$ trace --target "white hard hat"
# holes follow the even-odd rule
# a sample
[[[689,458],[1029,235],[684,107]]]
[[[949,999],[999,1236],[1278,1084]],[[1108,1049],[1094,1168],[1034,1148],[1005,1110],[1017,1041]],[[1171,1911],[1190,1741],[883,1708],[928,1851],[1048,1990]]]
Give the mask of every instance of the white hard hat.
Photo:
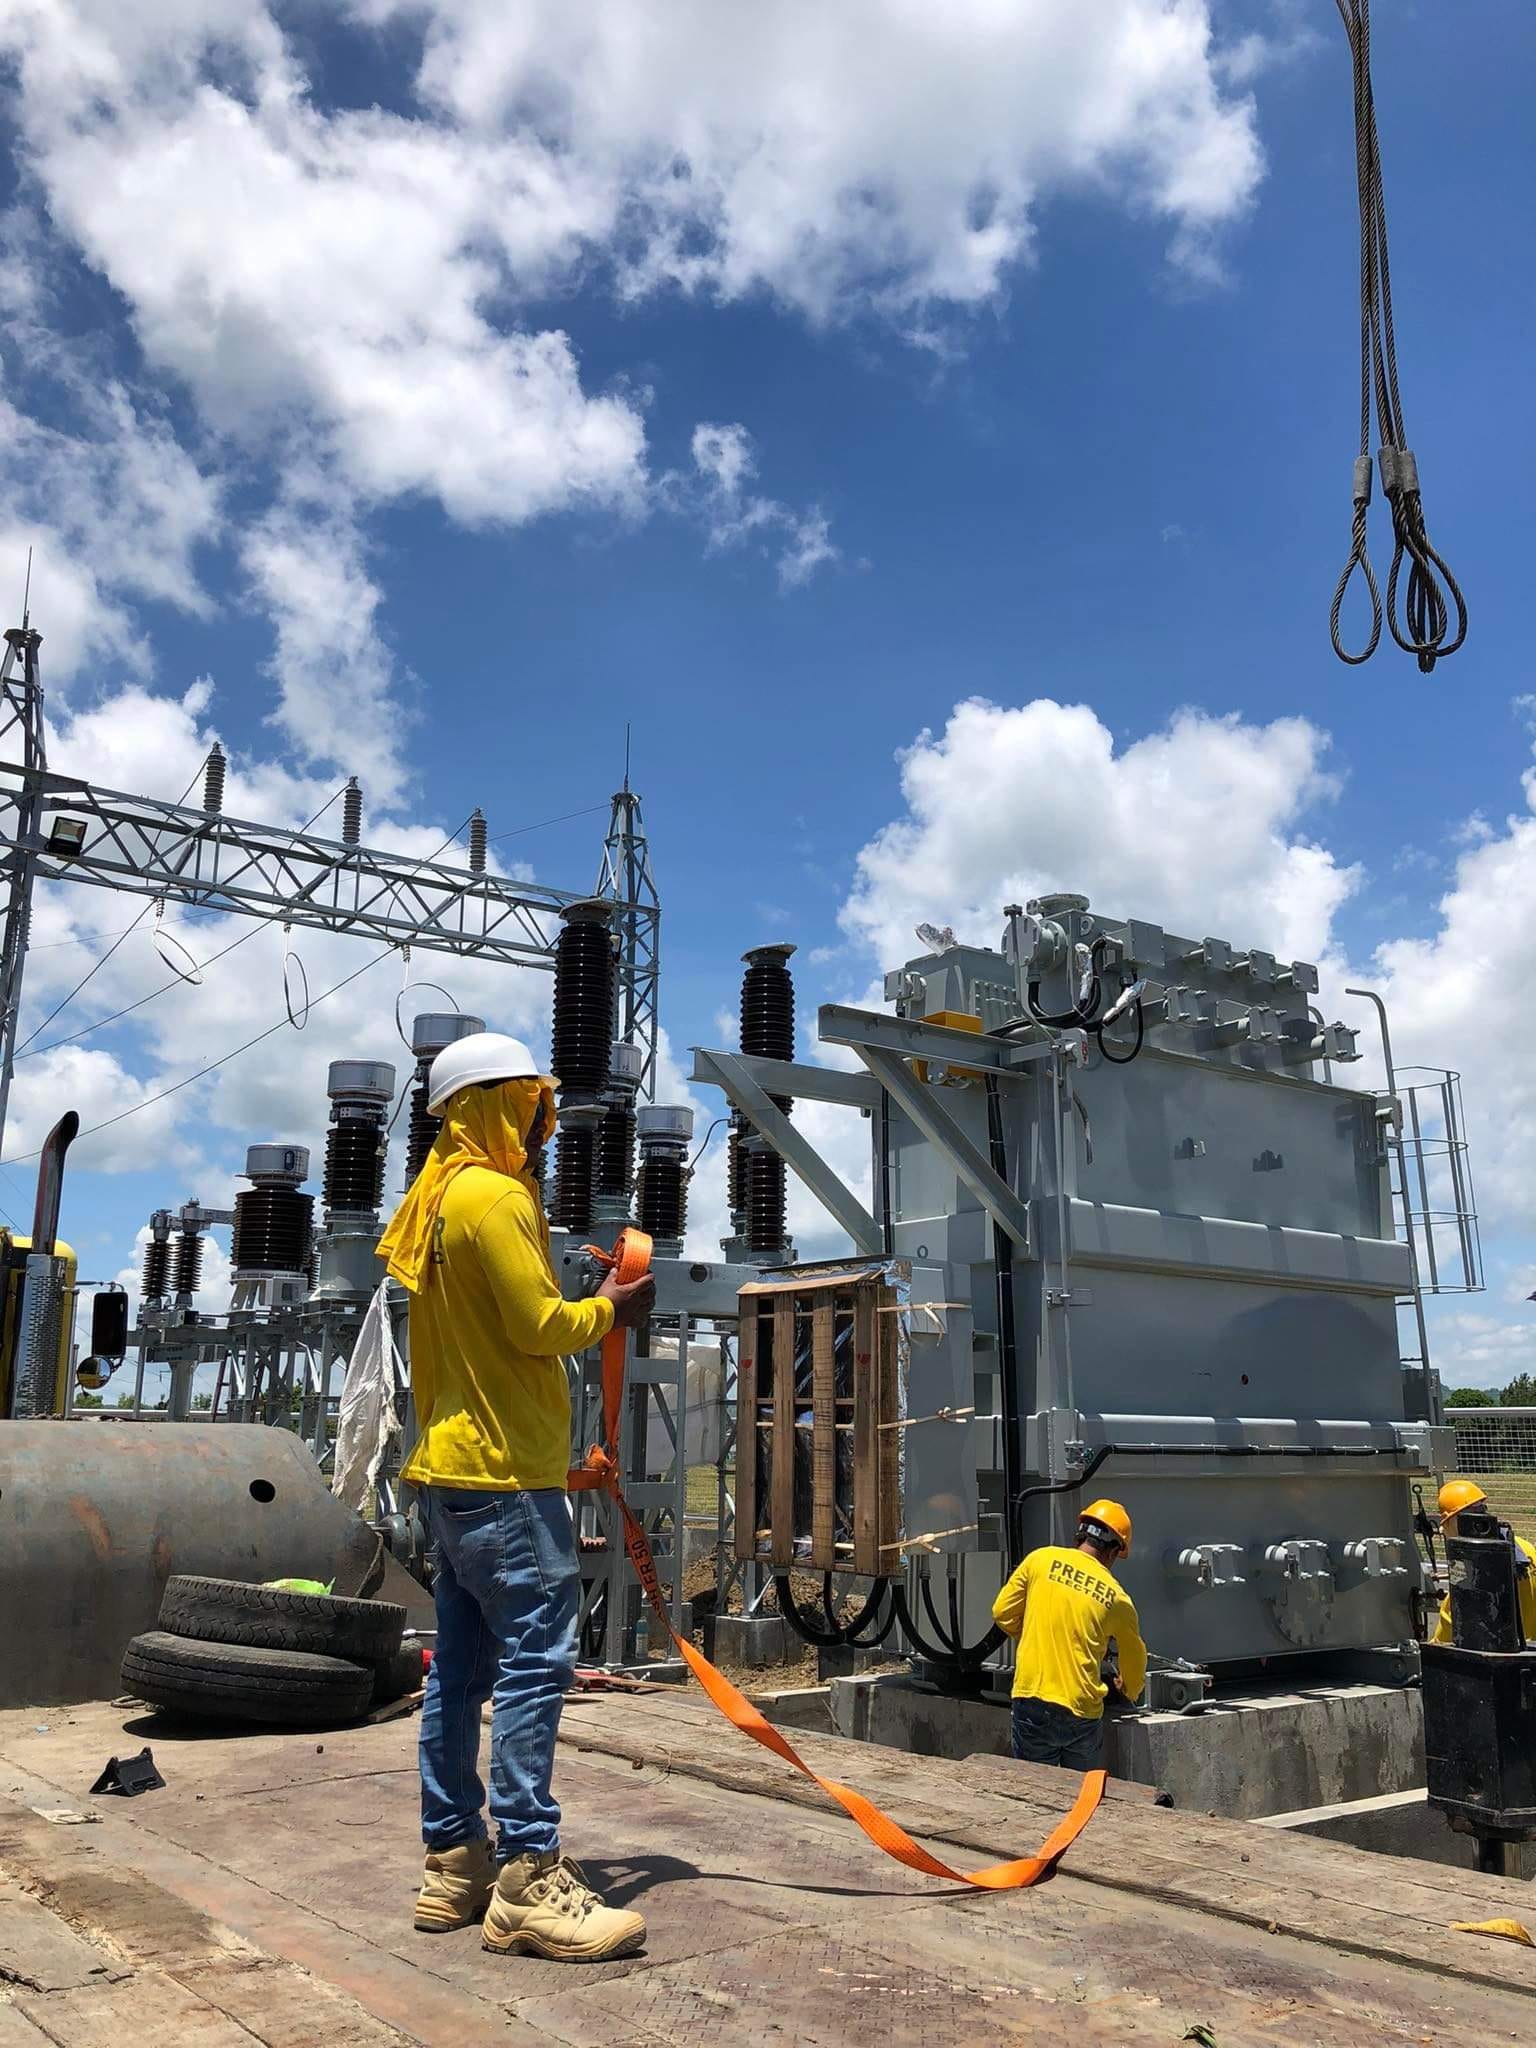
[[[462,1089],[481,1083],[540,1077],[541,1070],[530,1049],[523,1042],[499,1033],[478,1032],[447,1045],[434,1057],[428,1074],[428,1111],[439,1115],[449,1099]]]

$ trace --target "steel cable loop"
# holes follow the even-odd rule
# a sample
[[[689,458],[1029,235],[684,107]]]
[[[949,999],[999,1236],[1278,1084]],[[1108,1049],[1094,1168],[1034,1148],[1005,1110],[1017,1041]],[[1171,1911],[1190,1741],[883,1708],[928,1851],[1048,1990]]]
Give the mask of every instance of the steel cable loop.
[[[1438,659],[1456,652],[1466,639],[1468,608],[1457,580],[1428,537],[1415,458],[1408,442],[1399,377],[1382,168],[1371,78],[1369,0],[1335,0],[1351,46],[1360,239],[1361,411],[1359,452],[1354,465],[1352,547],[1333,597],[1329,633],[1336,656],[1352,666],[1367,660],[1379,645],[1383,605],[1367,551],[1365,529],[1371,490],[1370,429],[1373,393],[1379,437],[1377,466],[1393,522],[1394,551],[1385,600],[1385,621],[1396,645],[1416,656],[1421,671],[1429,674]],[[1352,654],[1341,644],[1340,614],[1349,581],[1357,565],[1364,569],[1372,610],[1372,631],[1363,651]],[[1410,563],[1401,611],[1398,604],[1405,556]],[[1454,609],[1455,636],[1447,638]]]
[[[1383,609],[1379,590],[1368,552],[1365,503],[1357,500],[1350,553],[1336,587],[1330,611],[1329,626],[1332,647],[1339,659],[1349,665],[1359,665],[1370,659],[1379,644],[1383,622]],[[1363,569],[1372,612],[1371,629],[1365,646],[1359,652],[1349,652],[1342,643],[1340,628],[1341,613],[1350,580],[1357,568]],[[1365,459],[1369,476],[1369,456]]]

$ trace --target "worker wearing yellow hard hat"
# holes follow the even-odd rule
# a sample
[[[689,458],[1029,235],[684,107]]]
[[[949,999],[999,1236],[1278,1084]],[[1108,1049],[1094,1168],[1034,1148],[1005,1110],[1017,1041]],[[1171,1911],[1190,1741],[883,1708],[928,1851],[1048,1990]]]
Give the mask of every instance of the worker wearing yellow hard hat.
[[[1458,1516],[1466,1509],[1488,1505],[1488,1495],[1475,1481],[1465,1478],[1447,1480],[1440,1490],[1438,1500],[1442,1534],[1456,1536]],[[1518,1600],[1521,1631],[1527,1642],[1536,1642],[1536,1549],[1522,1537],[1514,1536],[1513,1541],[1524,1563],[1518,1574]],[[1440,1606],[1431,1642],[1448,1644],[1453,1638],[1450,1596],[1448,1592]]]
[[[1111,1572],[1111,1564],[1131,1551],[1132,1523],[1123,1505],[1101,1498],[1080,1511],[1074,1546],[1043,1546],[1027,1554],[994,1602],[993,1621],[1018,1643],[1012,1693],[1012,1754],[1018,1758],[1087,1770],[1103,1765],[1103,1708],[1108,1689],[1101,1670],[1111,1641],[1116,1645],[1119,1663],[1118,1689],[1131,1701],[1141,1693],[1148,1659],[1134,1607]]]
[[[564,1360],[649,1314],[655,1283],[605,1280],[594,1299],[567,1303],[554,1276],[534,1159],[555,1128],[552,1084],[523,1042],[484,1031],[440,1051],[430,1069],[427,1108],[443,1120],[430,1154],[378,1246],[389,1272],[409,1293],[411,1376],[419,1433],[401,1478],[421,1490],[435,1547],[436,1650],[424,1697],[419,1745],[426,1872],[415,1910],[415,1928],[434,1933],[481,1921],[483,1947],[500,1953],[529,1951],[551,1960],[598,1961],[634,1953],[646,1937],[642,1915],[604,1905],[559,1845],[560,1810],[550,1786],[562,1700],[575,1668],[580,1577],[575,1531],[566,1495],[572,1413]],[[489,1812],[497,1840],[489,1839],[478,1761],[483,1706],[491,1704]]]

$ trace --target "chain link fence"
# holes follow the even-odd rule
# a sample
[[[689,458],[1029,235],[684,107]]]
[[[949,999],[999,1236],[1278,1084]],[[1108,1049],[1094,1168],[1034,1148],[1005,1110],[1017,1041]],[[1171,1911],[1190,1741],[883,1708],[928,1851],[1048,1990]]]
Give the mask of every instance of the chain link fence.
[[[1495,1510],[1522,1535],[1536,1541],[1536,1407],[1495,1407],[1446,1410],[1446,1419],[1455,1432],[1458,1473],[1477,1479],[1485,1486]]]

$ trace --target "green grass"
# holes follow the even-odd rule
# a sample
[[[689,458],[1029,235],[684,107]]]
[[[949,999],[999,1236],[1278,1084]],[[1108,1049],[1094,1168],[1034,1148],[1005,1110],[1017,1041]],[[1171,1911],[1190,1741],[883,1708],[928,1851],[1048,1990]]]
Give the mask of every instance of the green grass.
[[[690,1519],[711,1520],[716,1516],[718,1497],[718,1469],[712,1465],[698,1465],[688,1469],[686,1484],[686,1513]],[[729,1473],[726,1480],[729,1486],[730,1477]]]
[[[1483,1486],[1496,1512],[1511,1524],[1516,1533],[1536,1543],[1536,1473],[1511,1471],[1477,1475],[1477,1482]]]

